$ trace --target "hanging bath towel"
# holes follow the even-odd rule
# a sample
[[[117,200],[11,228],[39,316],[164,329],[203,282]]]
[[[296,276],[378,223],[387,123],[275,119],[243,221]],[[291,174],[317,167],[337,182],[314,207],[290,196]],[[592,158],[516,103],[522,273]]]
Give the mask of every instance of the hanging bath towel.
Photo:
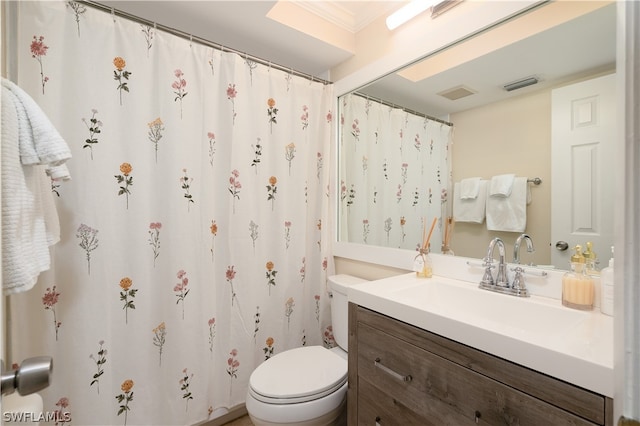
[[[18,123],[18,133],[21,163],[25,165],[46,165],[52,167],[63,165],[72,156],[67,144],[45,114],[34,100],[16,84],[7,79],[2,78],[2,86],[8,90],[13,99],[13,104],[17,113]]]
[[[530,189],[526,177],[517,177],[514,180],[511,192],[508,197],[497,195],[489,195],[487,198],[486,211],[487,229],[493,231],[524,232],[526,227],[527,215],[526,209],[528,202]]]
[[[3,291],[5,295],[29,290],[35,285],[41,272],[48,270],[50,266],[49,246],[58,242],[60,238],[59,222],[51,190],[50,178],[45,171],[49,167],[62,167],[70,155],[70,150],[44,114],[28,95],[8,80],[2,79],[1,137],[2,141],[1,159],[2,221],[2,267]],[[68,177],[68,170],[62,174]],[[28,158],[28,165],[23,162]]]
[[[457,182],[454,185],[453,210],[454,220],[457,222],[468,222],[480,224],[484,222],[485,218],[487,191],[487,180],[480,180],[478,183],[478,194],[476,198],[462,199],[460,189],[461,184]]]
[[[496,196],[509,197],[512,191],[513,186],[515,178],[515,174],[503,174],[505,175],[492,176],[490,183],[489,196]]]
[[[460,199],[465,200],[471,199],[475,199],[479,196],[480,186],[481,177],[475,177],[473,178],[468,178],[460,180]]]

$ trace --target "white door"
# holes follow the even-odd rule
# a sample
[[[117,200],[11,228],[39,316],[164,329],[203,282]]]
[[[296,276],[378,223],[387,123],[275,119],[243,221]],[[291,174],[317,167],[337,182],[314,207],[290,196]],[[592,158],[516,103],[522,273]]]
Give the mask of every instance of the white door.
[[[613,224],[615,169],[614,140],[617,128],[616,113],[616,96],[615,73],[561,88],[552,91],[552,170],[551,261],[557,268],[568,269],[572,248],[578,245],[585,247],[586,242],[591,241],[599,261],[599,269],[608,265],[614,240],[614,228]]]

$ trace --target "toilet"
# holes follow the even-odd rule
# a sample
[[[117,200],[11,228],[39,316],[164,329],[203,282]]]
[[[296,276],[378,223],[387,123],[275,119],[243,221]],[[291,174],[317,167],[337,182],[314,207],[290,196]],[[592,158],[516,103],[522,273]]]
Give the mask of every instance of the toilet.
[[[303,426],[328,425],[346,425],[347,359],[348,329],[348,307],[347,288],[366,280],[343,274],[328,277],[331,293],[331,314],[334,337],[338,346],[328,349],[322,346],[305,346],[285,351],[270,358],[257,367],[250,376],[246,402],[246,409],[254,425],[261,426],[292,424]]]

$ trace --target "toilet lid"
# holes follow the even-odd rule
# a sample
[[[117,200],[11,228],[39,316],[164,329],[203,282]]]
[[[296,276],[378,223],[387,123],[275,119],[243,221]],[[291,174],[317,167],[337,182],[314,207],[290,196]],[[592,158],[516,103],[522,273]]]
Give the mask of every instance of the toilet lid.
[[[285,351],[272,357],[256,368],[250,377],[250,389],[261,396],[280,400],[287,399],[304,399],[315,396],[334,388],[340,387],[347,380],[347,361],[333,352],[321,346],[308,346]]]

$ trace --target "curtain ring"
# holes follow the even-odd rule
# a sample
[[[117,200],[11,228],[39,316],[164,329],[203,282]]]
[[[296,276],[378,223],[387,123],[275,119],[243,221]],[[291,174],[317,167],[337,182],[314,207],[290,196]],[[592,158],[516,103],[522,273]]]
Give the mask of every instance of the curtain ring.
[[[189,39],[190,43],[190,47],[192,47],[193,37],[192,33],[191,35],[190,33]]]
[[[115,10],[112,6],[111,11],[111,13],[112,19],[114,23],[116,22],[115,15]]]
[[[158,31],[157,30],[157,24],[155,21],[153,27],[154,28],[154,32]]]

